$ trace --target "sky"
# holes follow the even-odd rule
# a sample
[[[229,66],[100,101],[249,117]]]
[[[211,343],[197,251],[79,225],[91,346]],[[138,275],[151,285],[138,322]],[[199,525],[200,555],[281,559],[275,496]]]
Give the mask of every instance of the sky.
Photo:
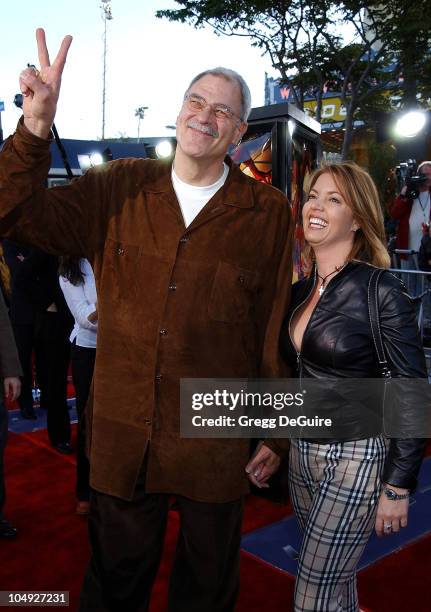
[[[264,72],[276,77],[268,58],[263,58],[260,51],[252,47],[248,38],[217,37],[210,28],[197,30],[186,24],[172,23],[165,19],[156,19],[155,12],[160,9],[180,7],[172,0],[111,0],[113,19],[108,22],[107,45],[106,108],[105,137],[137,136],[138,120],[135,116],[135,109],[141,106],[149,106],[140,129],[140,137],[173,135],[173,131],[164,127],[175,123],[185,89],[192,78],[201,71],[221,65],[237,70],[246,80],[251,90],[253,107],[264,105]],[[5,109],[1,114],[4,138],[13,132],[21,113],[13,104],[13,98],[19,91],[18,79],[20,71],[29,63],[37,64],[36,27],[42,27],[46,30],[48,49],[53,61],[64,35],[70,34],[74,37],[63,75],[62,88],[55,122],[61,138],[100,139],[102,131],[103,20],[100,0],[43,0],[39,3],[32,0],[0,0],[0,19],[2,24],[0,40],[0,101],[4,101]]]

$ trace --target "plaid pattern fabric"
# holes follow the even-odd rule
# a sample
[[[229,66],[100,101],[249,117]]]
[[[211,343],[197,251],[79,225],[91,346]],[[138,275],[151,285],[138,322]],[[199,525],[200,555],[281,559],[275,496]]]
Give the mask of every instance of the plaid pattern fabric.
[[[316,443],[302,439],[292,440],[290,449],[289,484],[292,503],[303,534],[303,540],[298,565],[298,572],[295,588],[295,612],[359,612],[356,582],[356,566],[372,531],[380,492],[381,476],[386,455],[386,444],[382,436],[363,440],[325,444]]]

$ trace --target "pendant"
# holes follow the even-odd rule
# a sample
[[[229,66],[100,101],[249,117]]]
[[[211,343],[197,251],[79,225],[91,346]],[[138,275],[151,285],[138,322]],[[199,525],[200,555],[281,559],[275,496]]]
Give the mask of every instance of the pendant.
[[[320,287],[318,293],[319,291],[319,296],[323,296],[322,295],[325,289],[324,285],[322,284]]]

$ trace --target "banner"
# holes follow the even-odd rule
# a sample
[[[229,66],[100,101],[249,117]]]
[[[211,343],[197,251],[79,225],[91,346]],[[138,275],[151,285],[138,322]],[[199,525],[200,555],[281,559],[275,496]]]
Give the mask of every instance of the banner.
[[[321,123],[344,122],[346,114],[346,109],[341,99],[340,95],[336,92],[327,91],[323,92]],[[265,105],[279,104],[288,102],[293,104],[294,98],[292,88],[288,85],[280,85],[279,80],[266,76],[265,79]],[[304,111],[312,117],[315,118],[315,110],[317,106],[317,101],[311,90],[305,95],[304,102]]]

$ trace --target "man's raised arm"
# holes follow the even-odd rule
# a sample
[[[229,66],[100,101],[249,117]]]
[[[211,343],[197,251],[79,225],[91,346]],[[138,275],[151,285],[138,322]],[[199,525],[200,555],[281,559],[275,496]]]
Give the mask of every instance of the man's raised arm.
[[[23,96],[23,117],[19,121],[16,132],[6,140],[0,153],[0,236],[34,246],[45,252],[55,254],[69,254],[90,259],[104,243],[109,215],[107,211],[110,200],[107,194],[111,194],[111,175],[107,168],[94,168],[65,185],[46,188],[46,180],[51,165],[50,147],[51,143],[50,132],[55,116],[60,89],[61,78],[71,40],[70,35],[64,38],[54,63],[50,62],[43,29],[38,29],[36,33],[40,70],[33,67],[24,70],[20,77],[20,85]],[[117,206],[121,206],[120,198]]]
[[[30,67],[20,73],[20,88],[23,95],[23,105],[24,123],[28,130],[37,136],[43,138],[48,138],[55,116],[61,83],[61,79],[69,48],[73,38],[69,35],[64,38],[54,62],[51,64],[46,44],[45,31],[39,27],[36,31],[36,36],[40,70]]]

